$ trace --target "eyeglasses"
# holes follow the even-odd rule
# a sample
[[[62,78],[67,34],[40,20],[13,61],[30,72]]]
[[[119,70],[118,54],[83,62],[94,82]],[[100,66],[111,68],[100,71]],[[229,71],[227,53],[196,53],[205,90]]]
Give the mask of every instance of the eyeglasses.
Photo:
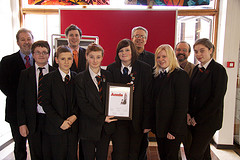
[[[143,35],[137,35],[139,34],[135,35],[132,37],[144,39],[147,37]]]
[[[43,54],[41,55],[46,55],[50,53],[44,51],[42,52],[36,51],[38,52],[34,52],[34,54],[38,55]]]
[[[180,51],[184,52],[188,52],[188,50],[187,49],[183,49],[177,48],[176,51],[180,52]]]

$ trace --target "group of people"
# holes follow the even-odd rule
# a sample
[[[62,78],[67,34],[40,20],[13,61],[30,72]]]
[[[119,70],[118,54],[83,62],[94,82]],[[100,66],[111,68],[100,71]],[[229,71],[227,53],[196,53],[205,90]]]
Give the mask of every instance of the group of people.
[[[68,46],[59,46],[55,54],[53,67],[48,64],[48,60],[50,53],[50,48],[47,41],[39,41],[33,42],[33,36],[30,30],[20,29],[15,37],[20,50],[14,54],[3,57],[0,64],[0,89],[7,96],[6,105],[6,120],[10,125],[15,144],[14,153],[17,160],[26,159],[26,139],[28,139],[31,159],[36,160],[73,160],[77,159],[88,160],[107,160],[109,144],[112,140],[113,151],[111,155],[113,160],[147,160],[148,134],[151,130],[156,136],[160,160],[177,160],[180,146],[183,142],[187,160],[210,160],[210,142],[215,132],[222,127],[223,109],[223,101],[227,86],[227,75],[224,67],[213,60],[214,46],[207,38],[197,40],[193,46],[195,57],[199,62],[197,66],[187,61],[191,51],[190,45],[184,41],[179,42],[174,49],[168,44],[159,45],[154,54],[146,51],[144,47],[148,38],[148,30],[140,26],[132,28],[131,39],[123,39],[117,44],[115,62],[108,65],[106,71],[100,67],[104,56],[104,50],[101,45],[93,43],[85,49],[79,46],[82,34],[82,30],[75,25],[71,25],[64,30],[68,41]],[[105,110],[107,86],[108,82],[133,85],[133,95],[132,120],[121,120],[113,116],[105,116]]]

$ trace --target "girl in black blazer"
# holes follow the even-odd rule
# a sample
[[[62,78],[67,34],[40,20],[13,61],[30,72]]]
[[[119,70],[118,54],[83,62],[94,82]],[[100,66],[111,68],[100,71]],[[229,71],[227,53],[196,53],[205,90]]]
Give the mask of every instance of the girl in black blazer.
[[[185,71],[180,68],[173,50],[170,45],[165,44],[158,47],[155,53],[155,65],[153,85],[153,100],[155,123],[153,131],[155,132],[157,140],[158,148],[159,155],[161,160],[178,160],[178,153],[181,141],[179,136],[182,135],[183,128],[186,128],[186,118],[188,105],[189,95],[189,79],[188,75]]]
[[[214,46],[208,39],[204,38],[196,41],[193,47],[194,49],[196,59],[201,63],[195,67],[193,71],[191,79],[190,94],[190,101],[188,115],[188,125],[191,125],[192,139],[192,143],[190,149],[190,160],[211,160],[210,151],[210,142],[212,138],[216,131],[222,127],[223,111],[223,103],[224,97],[227,87],[227,76],[225,68],[221,65],[213,60]]]
[[[113,149],[113,153],[112,155],[114,160],[118,159],[121,160],[137,160],[138,158],[141,142],[144,133],[149,132],[151,127],[150,118],[151,88],[151,83],[152,79],[151,74],[152,71],[150,65],[143,62],[137,60],[137,55],[135,47],[132,41],[128,39],[122,39],[118,44],[116,53],[115,62],[109,65],[107,68],[113,75],[113,82],[126,84],[129,83],[133,83],[134,87],[133,102],[132,121],[124,120],[120,120],[116,122],[116,127],[115,131],[112,135]]]
[[[104,49],[99,45],[94,43],[89,45],[86,51],[86,57],[88,66],[86,71],[79,73],[76,77],[75,81],[77,100],[78,106],[80,110],[79,121],[80,122],[79,127],[79,131],[83,152],[84,156],[84,160],[95,160],[95,158],[98,160],[107,160],[108,148],[110,140],[110,136],[115,125],[111,122],[118,120],[110,116],[105,116],[105,100],[106,88],[107,82],[111,81],[111,75],[108,71],[101,69],[101,63],[103,59]]]
[[[39,97],[43,108],[47,118],[46,123],[46,130],[49,135],[50,142],[50,146],[53,160],[77,160],[77,154],[78,132],[78,120],[77,122],[78,109],[76,103],[75,93],[74,88],[74,78],[76,75],[76,73],[69,70],[73,62],[73,55],[70,49],[66,46],[60,46],[57,50],[55,59],[59,66],[58,69],[44,76],[42,80],[42,85],[40,88],[41,91]]]

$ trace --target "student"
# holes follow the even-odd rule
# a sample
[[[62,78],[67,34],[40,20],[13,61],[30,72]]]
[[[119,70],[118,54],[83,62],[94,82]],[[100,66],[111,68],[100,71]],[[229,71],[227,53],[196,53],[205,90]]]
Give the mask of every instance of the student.
[[[109,141],[110,143],[110,136],[115,126],[112,122],[118,120],[109,116],[105,116],[106,89],[107,82],[111,81],[111,75],[109,71],[104,70],[100,68],[101,63],[103,59],[104,49],[99,45],[94,43],[89,45],[86,51],[86,57],[88,66],[87,70],[84,71],[77,75],[75,79],[77,100],[80,111],[79,122],[80,129],[79,132],[83,150],[84,156],[84,160],[94,160],[95,158],[98,160],[107,160]]]
[[[124,120],[120,120],[116,122],[116,129],[112,135],[113,149],[113,159],[115,160],[119,159],[120,160],[125,159],[132,160],[136,160],[138,159],[141,146],[142,138],[144,134],[150,131],[151,125],[150,119],[151,117],[150,113],[151,95],[151,90],[152,72],[151,67],[147,64],[141,61],[137,60],[137,55],[135,47],[132,41],[128,39],[122,39],[118,44],[116,53],[115,62],[109,65],[107,68],[112,74],[114,83],[119,83],[126,84],[131,82],[134,84],[133,103],[133,115],[132,121]]]
[[[73,55],[70,48],[66,46],[60,46],[57,50],[55,59],[59,66],[57,70],[52,72],[43,77],[42,92],[42,98],[40,98],[44,110],[47,116],[46,129],[47,132],[50,136],[50,145],[52,153],[52,158],[55,160],[76,160],[77,158],[78,129],[78,124],[76,120],[78,114],[78,110],[75,99],[74,82],[75,72],[70,71],[70,68],[73,62]]]
[[[156,135],[157,142],[159,155],[161,160],[178,160],[178,152],[181,142],[180,135],[182,135],[182,130],[187,127],[186,120],[188,106],[189,92],[189,76],[185,71],[181,69],[177,61],[174,51],[170,45],[165,44],[160,46],[156,49],[155,56],[155,65],[153,85],[153,102],[155,119],[154,124],[154,132]]]
[[[34,65],[27,69],[22,71],[20,77],[17,98],[17,107],[19,131],[22,136],[28,138],[29,145],[30,151],[31,159],[36,160],[43,160],[41,159],[51,160],[49,146],[49,138],[47,133],[45,129],[46,119],[46,115],[42,108],[41,104],[37,101],[38,93],[41,91],[37,88],[40,88],[42,76],[56,69],[51,67],[48,63],[50,52],[50,47],[47,41],[38,41],[32,44],[31,50],[32,54],[35,61]]]
[[[223,110],[224,98],[227,88],[227,82],[228,78],[224,67],[213,59],[214,46],[209,39],[204,38],[197,40],[193,46],[196,59],[200,62],[194,69],[192,74],[190,88],[190,97],[188,121],[188,125],[191,126],[192,142],[190,148],[189,154],[190,160],[211,160],[210,149],[210,142],[213,136],[217,130],[221,129],[222,125],[223,115]]]

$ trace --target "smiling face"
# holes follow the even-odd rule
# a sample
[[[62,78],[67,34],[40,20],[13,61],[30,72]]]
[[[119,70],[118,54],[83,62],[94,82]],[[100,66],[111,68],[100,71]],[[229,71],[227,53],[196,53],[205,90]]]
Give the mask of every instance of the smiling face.
[[[211,58],[211,54],[213,49],[211,48],[210,50],[205,46],[201,44],[196,45],[194,47],[194,51],[196,59],[202,64],[200,65],[205,65]]]
[[[57,57],[55,57],[55,59],[56,63],[59,65],[60,71],[61,69],[64,73],[68,74],[70,68],[71,68],[73,61],[73,56],[71,52],[63,52]]]
[[[78,30],[70,30],[68,33],[67,37],[68,41],[69,47],[74,49],[78,47],[80,42],[80,38],[81,38]]]
[[[183,62],[187,61],[188,56],[190,55],[189,48],[188,44],[186,43],[179,43],[176,47],[175,54],[176,52],[176,56],[179,62]]]
[[[99,69],[101,65],[101,63],[103,59],[102,51],[92,51],[86,56],[87,62],[88,60],[89,65],[92,70]]]
[[[141,48],[144,49],[144,47],[147,41],[146,34],[147,33],[143,30],[139,29],[135,31],[133,37],[132,36],[132,41],[137,48]]]
[[[47,48],[43,47],[36,47],[34,50],[33,54],[32,54],[35,61],[37,65],[41,67],[45,66],[48,62],[49,55],[48,50]]]
[[[118,53],[118,55],[122,63],[126,66],[130,65],[131,63],[132,56],[130,44],[129,46],[121,48]]]
[[[169,67],[170,63],[169,58],[168,59],[167,54],[165,50],[161,50],[158,54],[157,57],[156,62],[157,60],[157,64],[160,68],[165,69],[168,67]]]
[[[19,37],[17,43],[20,48],[20,50],[23,54],[28,55],[30,54],[31,50],[31,46],[33,42],[33,40],[32,35],[28,32],[23,32],[19,34]]]

